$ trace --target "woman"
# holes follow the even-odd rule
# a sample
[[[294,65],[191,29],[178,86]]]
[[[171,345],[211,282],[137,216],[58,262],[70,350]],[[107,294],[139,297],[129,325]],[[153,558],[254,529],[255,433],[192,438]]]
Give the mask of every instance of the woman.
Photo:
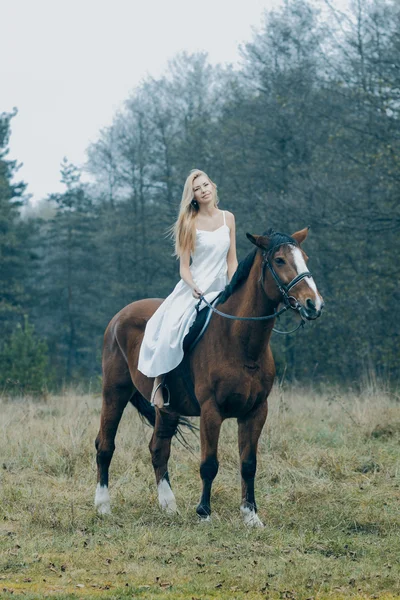
[[[196,314],[195,306],[202,294],[210,302],[223,290],[232,277],[237,267],[235,232],[235,221],[232,212],[218,210],[217,187],[204,172],[196,169],[191,171],[185,183],[178,218],[172,229],[173,237],[175,241],[175,254],[180,261],[180,280],[171,294],[167,297],[147,323],[139,355],[138,369],[148,377],[155,377],[151,401],[160,408],[164,405],[162,390],[163,375],[178,366],[183,357],[183,340],[194,321]]]

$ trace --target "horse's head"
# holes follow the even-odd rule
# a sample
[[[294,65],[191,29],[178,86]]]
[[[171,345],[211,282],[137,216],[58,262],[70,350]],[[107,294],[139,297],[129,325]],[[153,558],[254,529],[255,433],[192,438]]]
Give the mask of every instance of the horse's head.
[[[303,318],[310,320],[318,318],[324,305],[322,297],[319,293],[315,283],[306,265],[308,258],[301,246],[308,234],[308,227],[289,236],[271,230],[260,236],[247,234],[248,239],[262,250],[263,264],[261,282],[268,297],[276,301],[282,301],[293,308],[298,309]]]

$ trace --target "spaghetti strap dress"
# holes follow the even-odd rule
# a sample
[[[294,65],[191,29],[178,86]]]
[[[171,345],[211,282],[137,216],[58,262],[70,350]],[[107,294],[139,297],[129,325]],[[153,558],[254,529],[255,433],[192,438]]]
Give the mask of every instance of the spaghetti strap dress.
[[[139,371],[148,377],[154,377],[169,372],[179,365],[183,358],[183,341],[195,319],[196,315],[195,307],[198,302],[192,295],[192,289],[181,279],[177,284],[172,292],[162,303],[146,324],[145,334],[140,349],[138,365]],[[216,230],[210,231],[196,229],[196,241],[190,269],[195,284],[203,293],[208,302],[212,302],[215,298],[225,287],[228,282],[227,273],[227,256],[230,246],[230,229],[226,224],[225,211],[223,211],[224,224]]]

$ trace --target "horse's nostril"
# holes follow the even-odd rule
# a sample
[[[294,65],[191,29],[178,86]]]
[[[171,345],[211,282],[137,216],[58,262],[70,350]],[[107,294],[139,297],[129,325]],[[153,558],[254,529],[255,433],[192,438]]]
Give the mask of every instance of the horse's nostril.
[[[315,311],[316,309],[316,307],[314,303],[311,299],[307,299],[306,301],[306,305],[309,310]]]

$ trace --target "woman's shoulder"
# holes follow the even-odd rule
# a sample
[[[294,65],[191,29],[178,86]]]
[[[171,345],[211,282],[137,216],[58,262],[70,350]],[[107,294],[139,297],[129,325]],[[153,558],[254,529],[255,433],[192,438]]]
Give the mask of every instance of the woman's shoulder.
[[[227,210],[225,210],[221,211],[225,213],[225,218],[228,225],[230,226],[234,225],[235,221],[235,218],[233,213]]]

